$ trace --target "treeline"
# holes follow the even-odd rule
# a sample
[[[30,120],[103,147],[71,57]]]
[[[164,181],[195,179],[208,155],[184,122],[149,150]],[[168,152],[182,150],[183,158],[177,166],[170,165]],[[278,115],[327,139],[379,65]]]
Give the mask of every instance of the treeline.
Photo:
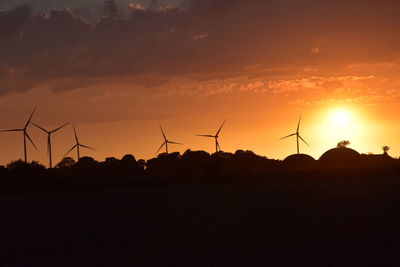
[[[53,174],[61,175],[65,174],[82,176],[81,178],[89,177],[128,178],[154,177],[155,178],[183,176],[197,177],[210,176],[219,176],[231,173],[260,172],[278,170],[283,161],[273,160],[257,155],[251,151],[247,151],[239,150],[234,153],[221,152],[210,154],[204,151],[194,151],[188,150],[182,154],[178,153],[160,154],[155,158],[147,160],[138,160],[132,155],[128,154],[119,159],[112,157],[104,159],[106,161],[99,162],[90,157],[81,157],[77,163],[73,158],[66,157],[52,169],[46,169],[45,166],[35,161],[27,163],[21,160],[14,161],[5,166],[0,167],[1,174],[7,175],[28,176],[32,174]]]
[[[37,162],[26,163],[21,160],[14,161],[5,166],[0,167],[0,182],[3,192],[10,188],[43,188],[47,186],[52,188],[85,187],[91,188],[98,186],[108,187],[112,186],[187,183],[213,182],[260,179],[277,179],[285,177],[311,177],[340,176],[352,174],[365,176],[378,175],[395,175],[400,174],[400,160],[392,158],[386,154],[378,155],[362,155],[349,159],[339,155],[338,159],[331,162],[316,160],[304,154],[293,155],[282,161],[257,155],[251,151],[238,150],[234,153],[221,152],[210,154],[204,151],[194,151],[188,150],[182,154],[178,153],[162,154],[155,158],[148,160],[138,160],[132,155],[126,155],[120,159],[112,157],[100,162],[90,157],[83,157],[77,162],[69,157],[64,158],[55,168],[49,169]]]
[[[269,172],[277,172],[303,170],[334,169],[352,169],[378,167],[396,167],[400,166],[400,160],[392,158],[386,154],[363,154],[356,157],[349,158],[345,155],[337,155],[337,158],[332,159],[328,162],[321,160],[315,160],[309,156],[302,154],[294,154],[282,161],[268,158],[264,156],[260,156],[251,151],[238,150],[234,153],[220,152],[210,154],[204,151],[194,151],[188,150],[181,154],[178,152],[166,154],[160,154],[155,158],[146,161],[142,159],[138,160],[132,155],[128,154],[119,159],[114,157],[106,158],[105,161],[99,162],[90,157],[81,157],[77,163],[72,157],[66,157],[52,169],[48,169],[43,165],[36,161],[26,163],[21,160],[17,160],[10,163],[5,166],[0,166],[0,171],[2,175],[33,174],[40,174],[51,173],[60,174],[65,173],[94,175],[105,176],[113,176],[126,175],[132,177],[145,175],[149,177],[153,176],[158,177],[181,176],[188,175],[194,177],[199,177],[213,175],[227,175],[240,173],[249,174]],[[350,150],[344,147],[343,150]]]

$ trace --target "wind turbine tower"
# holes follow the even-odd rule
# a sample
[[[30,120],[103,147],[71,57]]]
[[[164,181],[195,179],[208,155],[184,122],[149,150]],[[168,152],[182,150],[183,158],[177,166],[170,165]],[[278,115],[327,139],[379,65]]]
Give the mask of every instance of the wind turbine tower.
[[[183,145],[182,143],[173,142],[168,140],[161,126],[162,125],[159,125],[164,141],[158,150],[157,149],[156,155],[165,145],[165,150],[167,155],[168,153],[168,144],[172,144]]]
[[[23,134],[24,153],[24,161],[27,162],[27,150],[26,137],[34,147],[37,151],[37,148],[30,137],[27,131],[27,129],[30,123],[36,109],[35,107],[29,117],[23,128],[19,129],[14,129],[4,130],[0,131],[1,132],[22,132]]]
[[[77,161],[79,161],[80,157],[80,147],[87,148],[87,149],[96,150],[96,149],[82,144],[80,143],[76,132],[75,126],[73,124],[73,128],[75,137],[76,144],[73,146],[72,147],[64,156],[64,157],[69,154],[72,150],[76,148],[77,150]]]
[[[280,138],[280,140],[285,139],[289,137],[296,136],[297,146],[297,154],[300,154],[299,149],[299,139],[303,141],[308,147],[310,145],[301,137],[299,132],[301,119],[301,115],[298,122],[298,123],[296,132],[287,136]]]
[[[220,151],[221,151],[220,146],[218,141],[219,135],[226,121],[225,119],[224,121],[218,130],[215,135],[196,135],[202,137],[214,138],[215,140],[215,147],[216,153]]]
[[[49,158],[49,167],[52,168],[52,152],[51,139],[51,135],[56,132],[58,131],[69,124],[71,123],[66,123],[59,127],[55,129],[50,131],[45,129],[42,127],[33,122],[31,122],[32,124],[44,132],[47,133],[48,136],[47,141],[47,150]]]

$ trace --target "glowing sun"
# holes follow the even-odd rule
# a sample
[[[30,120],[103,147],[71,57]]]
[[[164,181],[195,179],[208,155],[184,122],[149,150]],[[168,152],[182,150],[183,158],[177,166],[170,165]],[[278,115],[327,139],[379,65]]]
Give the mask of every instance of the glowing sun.
[[[361,113],[357,110],[353,108],[332,108],[321,114],[321,120],[319,124],[319,130],[318,137],[322,142],[327,144],[327,148],[334,146],[340,141],[345,140],[349,140],[352,144],[360,141],[363,135],[364,131],[364,124],[362,121]]]
[[[349,124],[351,115],[347,110],[337,110],[333,112],[331,117],[332,121],[335,126],[345,126]]]

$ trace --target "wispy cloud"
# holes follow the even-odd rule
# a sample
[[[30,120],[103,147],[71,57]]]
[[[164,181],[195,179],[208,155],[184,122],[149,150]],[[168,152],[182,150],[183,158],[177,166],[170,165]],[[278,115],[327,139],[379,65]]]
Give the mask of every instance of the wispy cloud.
[[[376,78],[373,76],[344,76],[340,77],[313,77],[300,79],[290,80],[285,80],[269,81],[269,87],[274,94],[286,94],[291,92],[306,91],[315,91],[328,92],[346,90],[351,90],[356,91],[362,88],[368,87],[367,82]]]

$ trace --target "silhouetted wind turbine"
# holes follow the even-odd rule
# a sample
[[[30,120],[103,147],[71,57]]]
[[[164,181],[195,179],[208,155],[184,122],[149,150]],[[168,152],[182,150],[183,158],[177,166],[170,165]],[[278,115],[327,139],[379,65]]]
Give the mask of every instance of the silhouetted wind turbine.
[[[166,152],[167,155],[168,153],[168,144],[172,144],[183,145],[182,143],[173,142],[168,140],[160,124],[160,129],[164,139],[164,141],[160,147],[157,151],[156,154],[161,150],[163,146],[165,146]]]
[[[37,148],[30,137],[27,131],[27,127],[28,127],[31,121],[33,115],[36,109],[37,108],[34,108],[28,120],[22,129],[14,129],[4,130],[0,131],[1,132],[23,132],[24,144],[24,161],[27,162],[27,153],[26,138],[30,139],[29,140],[36,150],[37,150]]]
[[[87,148],[87,149],[96,150],[96,149],[82,144],[80,143],[76,132],[75,126],[73,124],[73,127],[76,143],[64,156],[64,157],[69,154],[72,150],[76,148],[77,150],[77,159],[79,162],[80,156],[80,147]]]
[[[224,121],[220,127],[215,135],[198,135],[196,136],[205,137],[213,138],[215,139],[215,143],[216,153],[220,151],[221,151],[218,140],[220,131],[221,131],[226,121],[225,119]]]
[[[49,131],[38,125],[33,122],[31,122],[32,124],[46,133],[47,133],[48,136],[47,141],[47,150],[49,157],[49,167],[52,168],[52,154],[51,139],[51,135],[69,124],[71,123],[66,123],[59,127],[53,130]]]
[[[298,122],[298,123],[296,132],[287,136],[286,136],[282,138],[279,139],[281,140],[292,136],[296,136],[297,144],[297,154],[299,154],[299,139],[301,139],[308,147],[309,145],[300,135],[299,131],[301,119],[301,115]]]

